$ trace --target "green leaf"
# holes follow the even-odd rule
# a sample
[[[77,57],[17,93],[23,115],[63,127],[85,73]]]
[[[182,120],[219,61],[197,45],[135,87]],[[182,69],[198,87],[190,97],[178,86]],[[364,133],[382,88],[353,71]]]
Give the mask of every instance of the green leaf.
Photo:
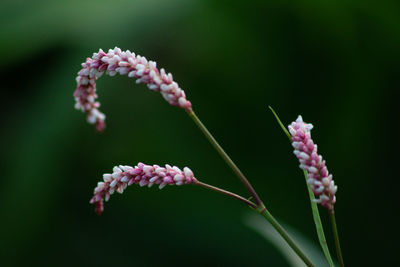
[[[319,241],[322,249],[329,264],[332,267],[334,266],[327,244],[322,224],[319,213],[318,207],[316,202],[315,201],[315,197],[308,183],[307,184],[308,175],[307,171],[304,171],[304,174],[310,199],[313,217],[317,232]]]
[[[290,134],[279,118],[277,114],[275,112],[271,106],[268,106],[271,111],[275,117],[282,129],[289,139],[291,143],[292,141],[291,136]]]

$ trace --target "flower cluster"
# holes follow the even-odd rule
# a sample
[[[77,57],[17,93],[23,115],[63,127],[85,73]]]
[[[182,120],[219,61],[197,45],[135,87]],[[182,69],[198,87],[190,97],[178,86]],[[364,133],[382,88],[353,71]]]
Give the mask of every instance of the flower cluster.
[[[192,172],[187,166],[182,170],[175,166],[171,167],[168,163],[164,168],[157,165],[150,166],[139,162],[138,165],[134,167],[128,166],[114,166],[112,174],[104,174],[103,177],[104,182],[99,182],[97,186],[94,190],[94,195],[90,201],[91,204],[95,204],[95,210],[99,215],[103,212],[104,208],[103,200],[108,201],[111,195],[116,191],[122,193],[129,185],[136,184],[143,186],[147,185],[149,187],[155,184],[159,185],[160,190],[167,185],[179,185],[195,183],[197,181]]]
[[[104,130],[105,126],[105,115],[98,110],[100,103],[95,101],[97,97],[96,90],[96,79],[102,76],[104,72],[112,77],[117,74],[126,75],[131,78],[136,78],[136,83],[146,83],[149,89],[160,92],[167,102],[174,106],[181,107],[187,111],[191,111],[191,102],[186,99],[185,93],[173,79],[172,74],[168,73],[162,68],[158,70],[154,61],[149,61],[144,57],[137,55],[129,50],[123,51],[117,47],[109,50],[106,54],[101,48],[98,53],[94,53],[92,58],[87,58],[86,62],[82,63],[82,69],[78,72],[77,81],[77,87],[74,93],[76,103],[75,108],[88,114],[87,117],[88,122],[96,125],[96,129],[100,132]]]
[[[301,116],[299,116],[296,121],[291,123],[288,127],[290,133],[292,137],[292,145],[294,148],[294,153],[300,161],[300,168],[308,172],[308,182],[316,198],[316,202],[329,209],[332,210],[336,200],[335,194],[337,190],[337,187],[332,179],[332,175],[328,173],[326,165],[321,155],[318,155],[317,146],[311,138],[311,130],[314,126],[311,124],[304,123]]]

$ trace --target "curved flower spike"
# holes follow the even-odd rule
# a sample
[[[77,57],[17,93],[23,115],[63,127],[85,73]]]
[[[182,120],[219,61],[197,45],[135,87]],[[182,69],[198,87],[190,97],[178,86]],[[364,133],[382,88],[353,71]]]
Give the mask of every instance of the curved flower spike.
[[[103,182],[99,182],[97,186],[94,190],[94,195],[90,201],[91,204],[95,204],[95,212],[100,215],[104,209],[104,205],[103,200],[108,201],[111,195],[116,191],[121,194],[129,185],[136,184],[143,186],[147,185],[149,187],[155,184],[159,185],[160,190],[167,185],[179,185],[195,183],[198,181],[194,176],[192,171],[187,167],[182,170],[175,166],[171,167],[168,163],[164,168],[157,165],[150,166],[139,162],[136,167],[118,165],[113,168],[113,174],[103,174]]]
[[[298,116],[297,120],[288,126],[289,131],[292,137],[292,145],[294,148],[294,153],[299,160],[300,164],[300,168],[308,172],[308,182],[316,198],[316,202],[332,211],[336,200],[336,195],[337,187],[334,182],[331,174],[329,174],[324,160],[321,155],[318,155],[317,146],[311,138],[311,134],[310,132],[314,125],[304,123],[301,116]]]
[[[111,48],[106,54],[101,48],[98,53],[94,53],[92,58],[87,58],[86,62],[82,63],[82,68],[78,73],[77,80],[77,87],[74,93],[76,103],[75,108],[87,113],[87,121],[91,124],[95,124],[96,130],[100,132],[104,130],[105,126],[105,115],[98,110],[100,103],[95,101],[97,97],[96,90],[96,80],[103,75],[104,72],[110,76],[114,76],[118,73],[121,75],[127,75],[131,78],[136,78],[136,83],[146,83],[149,89],[160,92],[167,102],[174,106],[182,108],[189,112],[191,111],[191,102],[186,99],[185,93],[173,79],[172,74],[168,73],[162,68],[158,70],[154,61],[148,61],[146,58],[129,51],[123,51],[116,47],[112,50]]]

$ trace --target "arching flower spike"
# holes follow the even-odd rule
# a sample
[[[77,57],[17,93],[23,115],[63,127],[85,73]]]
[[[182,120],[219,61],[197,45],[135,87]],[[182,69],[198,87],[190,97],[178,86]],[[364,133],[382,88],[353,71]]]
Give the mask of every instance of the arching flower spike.
[[[77,80],[77,87],[74,93],[76,103],[75,108],[87,113],[87,121],[91,124],[95,124],[97,131],[102,132],[105,127],[105,115],[99,111],[100,103],[96,101],[97,97],[96,90],[96,80],[105,73],[114,77],[117,73],[121,75],[126,75],[130,78],[136,78],[136,83],[146,83],[149,89],[160,92],[167,102],[174,106],[177,106],[190,112],[192,107],[191,102],[186,99],[185,93],[173,79],[172,74],[167,72],[162,68],[157,70],[156,62],[147,60],[146,58],[129,51],[123,51],[119,48],[115,47],[114,49],[110,49],[106,54],[101,48],[98,53],[94,53],[92,58],[87,58],[86,62],[82,63],[82,68],[78,73]]]
[[[97,186],[94,190],[94,195],[90,201],[90,203],[95,205],[95,212],[100,215],[104,209],[104,205],[103,200],[108,201],[111,195],[116,191],[119,193],[123,193],[127,186],[134,184],[138,184],[141,186],[146,186],[150,187],[155,184],[159,185],[160,190],[167,185],[181,185],[195,183],[198,181],[194,176],[192,171],[187,167],[182,170],[175,166],[171,167],[168,163],[164,168],[157,165],[147,165],[139,162],[138,165],[134,167],[128,166],[114,166],[112,174],[103,174],[103,182],[99,182]]]

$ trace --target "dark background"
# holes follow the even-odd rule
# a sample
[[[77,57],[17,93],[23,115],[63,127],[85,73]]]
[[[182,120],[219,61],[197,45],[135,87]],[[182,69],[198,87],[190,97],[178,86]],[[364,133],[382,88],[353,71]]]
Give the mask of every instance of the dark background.
[[[213,265],[226,266],[287,266],[286,261],[272,245],[244,224],[244,218],[249,211],[243,204],[194,186],[168,187],[162,191],[132,186],[122,195],[113,195],[102,217],[97,216],[88,202],[98,180],[116,164],[134,165],[141,161],[150,164],[173,164],[180,167],[189,166],[202,181],[248,196],[244,188],[181,108],[170,107],[159,95],[125,77],[103,77],[98,83],[99,94],[108,127],[103,134],[97,134],[81,112],[75,111],[72,94],[76,86],[75,78],[82,62],[100,48],[107,50],[116,46],[133,51],[155,61],[172,74],[192,102],[195,111],[253,184],[271,212],[280,220],[317,242],[304,180],[290,146],[267,107],[272,105],[287,125],[301,113],[305,121],[314,124],[313,137],[325,159],[338,187],[336,211],[344,258],[348,266],[391,265],[398,261],[397,249],[398,173],[395,169],[398,160],[393,144],[398,144],[398,120],[396,91],[399,85],[400,41],[400,5],[399,1],[256,1],[130,1],[126,0],[104,1],[2,1],[0,7],[1,122],[0,127],[0,265],[5,266],[163,266]],[[327,211],[321,210],[330,247],[334,253]]]

